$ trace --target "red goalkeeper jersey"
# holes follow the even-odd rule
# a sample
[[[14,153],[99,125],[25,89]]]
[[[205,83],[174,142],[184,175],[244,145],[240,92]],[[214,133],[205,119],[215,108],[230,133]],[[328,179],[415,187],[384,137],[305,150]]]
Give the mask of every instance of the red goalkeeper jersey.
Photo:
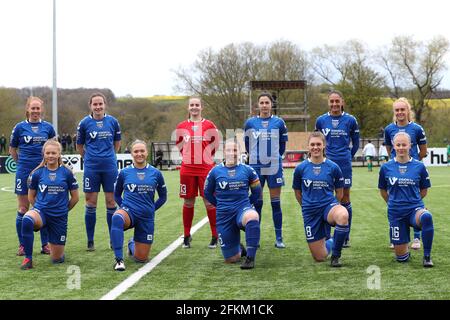
[[[176,144],[182,155],[182,162],[180,174],[191,176],[206,176],[211,169],[215,165],[214,158],[215,151],[218,149],[219,143],[219,134],[217,129],[213,122],[203,119],[200,121],[194,122],[188,119],[178,124],[176,130]]]

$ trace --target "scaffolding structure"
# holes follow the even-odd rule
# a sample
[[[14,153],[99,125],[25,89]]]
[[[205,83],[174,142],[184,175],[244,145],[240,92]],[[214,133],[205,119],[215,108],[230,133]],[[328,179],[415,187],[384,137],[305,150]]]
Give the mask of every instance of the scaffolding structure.
[[[247,85],[248,91],[248,108],[249,114],[254,114],[253,97],[254,90],[265,91],[270,93],[274,102],[272,108],[272,113],[282,118],[286,122],[304,121],[304,131],[307,132],[308,122],[310,115],[308,114],[307,99],[307,84],[306,80],[270,80],[268,81],[249,81]],[[287,90],[298,90],[299,92],[298,96],[300,98],[293,101],[280,101],[279,98],[281,93]]]

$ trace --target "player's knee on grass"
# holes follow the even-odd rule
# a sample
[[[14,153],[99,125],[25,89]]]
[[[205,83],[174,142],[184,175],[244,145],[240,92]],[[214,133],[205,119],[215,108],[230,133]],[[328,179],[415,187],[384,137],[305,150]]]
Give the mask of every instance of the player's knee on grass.
[[[50,247],[50,249],[51,255],[50,255],[52,263],[56,264],[61,263],[63,263],[65,260],[65,256],[64,252],[65,246],[51,244]]]
[[[409,255],[408,244],[407,242],[406,244],[404,244],[394,245],[394,251],[398,261],[399,257],[401,259],[407,255],[408,253]]]
[[[316,262],[324,262],[328,256],[328,253],[325,245],[325,241],[323,240],[320,240],[312,242],[308,243],[310,251],[313,258]]]
[[[224,262],[228,264],[239,262],[240,262],[241,258],[241,253],[239,253],[231,257],[224,259]]]
[[[151,246],[150,244],[135,242],[135,249],[133,259],[138,263],[144,263],[148,262],[151,248]]]
[[[328,255],[328,254],[321,253],[317,252],[312,252],[313,259],[317,262],[325,262]]]

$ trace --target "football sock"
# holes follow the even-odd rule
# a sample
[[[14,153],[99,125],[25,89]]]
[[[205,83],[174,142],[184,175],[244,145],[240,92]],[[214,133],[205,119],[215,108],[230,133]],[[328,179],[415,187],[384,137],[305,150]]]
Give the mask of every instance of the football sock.
[[[347,225],[342,225],[336,224],[334,232],[334,236],[333,239],[334,245],[332,249],[332,255],[335,256],[340,257],[341,253],[342,247],[347,236],[349,231],[349,226]]]
[[[345,207],[347,209],[348,213],[348,233],[346,239],[344,240],[348,242],[351,229],[352,219],[352,207],[351,202],[347,202],[349,203],[341,203],[341,205]]]
[[[273,197],[271,200],[272,213],[273,221],[275,229],[276,239],[281,241],[282,239],[282,212],[280,202],[280,198],[278,197]]]
[[[107,208],[106,212],[106,216],[108,227],[109,234],[111,231],[111,226],[113,214],[114,214],[117,208],[115,207],[111,208]]]
[[[207,214],[209,220],[212,236],[216,237],[214,238],[218,238],[218,236],[216,226],[216,208],[213,206],[208,206],[207,208],[206,206]]]
[[[27,215],[23,217],[22,228],[22,236],[25,253],[26,258],[32,259],[33,250],[34,234],[34,225],[35,221],[34,221],[33,217]]]
[[[251,220],[249,221],[248,221],[245,227],[245,233],[246,241],[247,249],[246,247],[248,257],[255,257],[257,249],[259,244],[260,238],[260,226],[258,221],[256,220]]]
[[[424,256],[430,256],[431,254],[432,245],[434,236],[434,229],[432,215],[430,212],[426,211],[420,216],[420,221],[422,225],[422,239],[424,252]]]
[[[403,255],[397,256],[396,255],[396,260],[399,262],[407,262],[409,260],[410,254],[409,252]]]
[[[123,217],[119,214],[115,214],[112,218],[111,236],[112,244],[113,249],[115,254],[115,257],[119,259],[123,259],[123,252],[124,230],[124,226],[125,222]]]
[[[85,221],[87,237],[88,241],[94,241],[94,236],[96,221],[96,207],[90,207],[86,206],[85,209]]]
[[[194,215],[194,207],[189,207],[185,205],[183,205],[183,216],[184,236],[187,237],[188,235],[189,237],[191,228]]]
[[[16,220],[16,230],[20,246],[21,245],[23,245],[22,234],[22,223],[24,215],[18,211],[17,213]]]
[[[259,222],[261,225],[262,217],[262,211],[263,203],[263,199],[258,199],[254,205],[255,209],[257,212],[259,216]]]
[[[414,239],[421,239],[421,230],[418,228],[414,227],[413,230],[414,228]]]
[[[131,254],[131,256],[134,256],[135,250],[135,243],[134,239],[130,239],[130,241],[128,243],[128,248]]]
[[[332,250],[333,246],[334,243],[333,238],[331,238],[325,241],[325,246],[327,251],[327,255],[329,255]]]
[[[43,226],[40,230],[41,243],[42,245],[43,246],[47,244],[48,244],[49,239],[48,230],[46,226]]]

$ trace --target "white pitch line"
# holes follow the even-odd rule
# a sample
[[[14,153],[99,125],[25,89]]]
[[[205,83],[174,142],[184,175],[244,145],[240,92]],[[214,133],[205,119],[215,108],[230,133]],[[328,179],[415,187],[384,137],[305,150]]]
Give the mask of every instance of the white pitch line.
[[[183,236],[177,239],[168,246],[137,271],[131,275],[104,296],[99,299],[102,300],[114,300],[131,287],[135,284],[143,277],[150,272],[160,263],[167,257],[183,243]],[[194,226],[193,226],[191,230],[191,234],[195,234],[200,228],[208,222],[208,217],[205,217]]]
[[[0,190],[6,192],[14,192],[14,188],[12,187],[2,187]]]

